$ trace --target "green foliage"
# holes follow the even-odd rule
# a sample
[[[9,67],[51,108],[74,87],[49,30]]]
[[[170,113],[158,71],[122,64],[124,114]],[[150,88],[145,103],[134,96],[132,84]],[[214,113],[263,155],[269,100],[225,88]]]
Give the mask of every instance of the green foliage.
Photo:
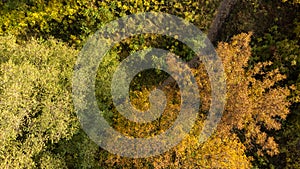
[[[60,43],[53,40],[42,42],[30,41],[26,44],[19,45],[13,36],[1,37],[1,91],[1,146],[1,168],[32,168],[36,167],[45,168],[54,168],[58,166],[62,168],[93,168],[102,165],[112,167],[121,167],[126,168],[151,166],[155,168],[178,167],[186,168],[191,167],[209,168],[213,167],[226,168],[250,168],[250,160],[245,154],[246,148],[250,148],[253,143],[262,147],[256,151],[271,153],[277,153],[276,143],[261,130],[258,124],[262,123],[269,129],[279,129],[281,124],[272,118],[276,117],[284,118],[288,112],[286,108],[288,104],[285,100],[288,92],[283,88],[271,88],[275,82],[283,78],[277,71],[267,73],[263,81],[253,79],[254,74],[259,73],[264,64],[259,64],[251,71],[245,72],[244,68],[250,56],[249,36],[244,34],[234,38],[231,44],[221,43],[218,48],[218,53],[223,59],[227,75],[227,81],[229,93],[228,102],[222,124],[215,135],[202,145],[198,144],[198,134],[206,115],[200,116],[192,132],[178,145],[164,154],[146,159],[130,159],[120,157],[99,149],[82,131],[78,129],[79,125],[74,114],[70,95],[70,78],[72,74],[72,68],[77,51],[69,48]],[[122,133],[137,136],[144,136],[162,132],[169,127],[169,123],[176,118],[176,113],[180,108],[180,101],[175,101],[180,94],[170,86],[168,96],[176,99],[168,101],[171,109],[167,109],[162,119],[151,124],[136,125],[124,119],[114,111],[110,96],[102,94],[109,93],[111,76],[119,63],[119,57],[113,49],[104,59],[98,71],[97,82],[105,85],[97,85],[96,92],[100,109],[104,110],[113,127]],[[204,108],[208,106],[210,92],[208,80],[203,65],[194,70],[199,84],[204,87],[200,94],[203,100]],[[147,97],[152,87],[141,87],[140,90],[131,90],[133,104],[142,109],[147,109],[148,102]],[[274,103],[278,105],[275,110],[273,105],[267,103]],[[245,132],[242,136],[238,130]],[[250,82],[253,87],[248,87]],[[277,100],[272,100],[275,95]]]
[[[155,0],[147,1],[141,0],[119,1],[113,0],[93,1],[81,0],[77,1],[55,0],[49,1],[41,0],[37,1],[29,0],[24,0],[20,1],[16,1],[0,2],[0,36],[9,33],[17,36],[23,39],[30,39],[31,36],[39,38],[39,37],[48,38],[50,35],[56,38],[78,46],[81,46],[86,37],[97,30],[104,24],[120,16],[142,12],[157,11],[170,13],[182,17],[198,26],[202,30],[207,31],[215,14],[215,9],[218,7],[220,0],[216,1],[201,1],[197,2],[187,1],[179,1],[175,0],[169,1],[161,1]]]
[[[62,159],[62,163],[64,163],[67,168],[99,168],[100,166],[99,160],[102,156],[106,156],[106,152],[101,153],[100,154],[98,145],[91,141],[89,137],[81,130],[80,130],[75,133],[71,139],[64,139],[59,142],[59,143],[52,147],[47,149],[48,151],[46,152],[50,152],[54,155],[52,156]],[[41,164],[44,162],[40,162]],[[59,167],[54,167],[57,168]]]
[[[119,60],[119,56],[117,54],[114,50],[111,50],[108,54],[104,56],[102,61],[98,68],[95,86],[96,86],[95,90],[95,94],[97,99],[98,105],[100,110],[104,112],[103,114],[106,119],[110,122],[111,122],[110,118],[112,117],[114,113],[112,112],[115,112],[111,110],[113,102],[111,98],[110,91],[111,93],[111,83],[113,75],[116,69],[120,62]]]
[[[299,41],[300,35],[299,0],[259,1],[261,0],[239,1],[221,32],[220,40],[227,41],[235,34],[254,30],[252,50],[249,45],[251,35],[243,34],[234,37],[230,43],[219,43],[218,53],[222,57],[227,75],[228,103],[218,130],[206,143],[199,145],[197,137],[205,119],[204,115],[210,104],[210,84],[203,65],[193,70],[199,84],[202,105],[201,114],[192,132],[178,145],[162,155],[145,159],[128,159],[111,154],[95,145],[81,130],[74,112],[71,99],[71,84],[72,70],[78,51],[66,46],[70,44],[80,48],[87,36],[93,33],[104,24],[120,16],[142,12],[154,11],[165,12],[182,17],[198,26],[201,30],[208,31],[221,0],[209,1],[172,0],[168,1],[148,0],[130,0],[126,1],[108,0],[97,1],[79,0],[41,0],[35,1],[31,0],[11,1],[0,1],[0,148],[0,168],[9,168],[134,168],[250,168],[251,156],[255,157],[254,167],[274,167],[279,163],[269,156],[280,154],[277,160],[283,161],[280,167],[299,168],[299,148],[300,143],[299,110],[296,106],[278,134],[276,133],[289,112],[288,108],[290,104],[286,98],[295,103],[300,101],[300,50]],[[115,129],[126,135],[142,137],[157,134],[167,129],[175,118],[180,107],[179,94],[176,87],[165,88],[170,98],[169,102],[170,108],[161,119],[150,124],[141,125],[134,124],[123,118],[115,109],[109,94],[112,75],[122,59],[128,56],[131,52],[149,47],[161,47],[179,55],[188,61],[193,55],[184,45],[174,39],[155,35],[138,35],[123,41],[111,50],[100,65],[96,81],[96,93],[99,107],[104,113],[105,117]],[[163,73],[156,71],[146,71],[133,81],[130,92],[132,104],[143,111],[149,108],[148,96],[151,90],[167,76]],[[46,41],[30,40],[33,38],[50,39]],[[51,37],[67,42],[66,44],[53,40]]]
[[[53,146],[63,139],[69,140],[78,129],[78,123],[73,111],[71,96],[70,79],[75,57],[77,51],[67,47],[63,44],[52,40],[42,43],[35,41],[28,41],[27,44],[21,45],[16,44],[16,39],[12,36],[0,37],[0,54],[1,58],[0,69],[0,79],[1,83],[0,88],[0,114],[1,118],[0,133],[0,164],[1,168],[32,168],[40,164],[43,169],[48,164],[53,166],[55,164],[65,166],[64,160],[60,157],[47,152],[47,148]]]
[[[208,30],[209,27],[215,13],[215,10],[218,6],[221,1],[220,0],[214,1],[196,1],[182,0],[184,1],[176,0],[163,1],[157,0],[130,0],[126,1],[108,0],[103,0],[101,3],[102,6],[109,6],[112,12],[113,11],[116,16],[120,16],[142,12],[156,11],[157,12],[164,12],[178,16],[184,18],[188,21],[192,22],[198,25],[201,30]]]
[[[104,7],[99,6],[97,2],[84,0],[77,1],[73,0],[72,1],[60,0],[46,1],[42,0],[36,1],[31,0],[29,1],[22,0],[24,1],[15,1],[1,2],[0,9],[0,35],[9,33],[22,38],[23,39],[30,39],[30,36],[47,38],[50,36],[63,40],[71,44],[80,45],[85,38],[90,34],[96,31],[101,26],[109,20],[113,19],[113,15]]]
[[[279,135],[280,138],[283,146],[281,147],[281,151],[283,155],[284,153],[286,165],[285,163],[286,168],[299,168],[300,166],[300,153],[299,155],[300,147],[300,122],[299,107],[298,107],[293,111],[297,112],[293,114],[292,115],[284,128],[283,132],[282,130],[282,135]]]
[[[284,2],[289,2],[295,4],[300,3],[300,0],[281,0]]]
[[[273,65],[268,69],[278,69],[288,77],[284,82],[284,84],[289,85],[293,85],[292,90],[292,102],[300,102],[300,97],[299,93],[300,89],[300,75],[299,77],[300,71],[300,48],[298,40],[290,40],[286,38],[282,39],[284,40],[279,39],[283,37],[277,33],[272,32],[272,34],[267,34],[263,37],[258,39],[259,42],[255,44],[253,48],[254,56],[251,62],[264,61],[272,61]],[[275,29],[277,27],[272,27]]]

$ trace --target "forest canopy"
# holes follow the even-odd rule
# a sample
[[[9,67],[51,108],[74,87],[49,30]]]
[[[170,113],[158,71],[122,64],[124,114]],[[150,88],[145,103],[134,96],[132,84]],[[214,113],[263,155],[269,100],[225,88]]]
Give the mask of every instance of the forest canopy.
[[[154,0],[130,0],[126,1],[108,0],[73,0],[69,1],[65,0],[1,0],[0,5],[0,168],[300,168],[300,158],[300,4],[300,0],[276,0],[272,1],[262,0],[220,0],[210,1],[172,0],[168,1]],[[220,122],[214,132],[203,144],[198,140],[201,129],[205,123],[212,100],[212,84],[206,66],[200,62],[190,67],[198,87],[201,104],[195,124],[192,129],[180,143],[162,154],[146,158],[129,158],[114,154],[97,145],[83,129],[75,110],[72,95],[72,86],[74,71],[81,68],[75,62],[91,36],[110,22],[124,16],[144,12],[158,12],[171,14],[193,24],[208,36],[222,62],[226,76],[226,103]],[[172,83],[162,87],[167,99],[166,103],[167,107],[160,118],[150,123],[134,123],[127,119],[118,111],[110,93],[114,72],[125,59],[134,52],[151,48],[159,48],[167,50],[177,55],[186,63],[193,63],[196,54],[185,44],[174,38],[155,34],[142,34],[127,38],[114,45],[104,57],[96,72],[95,91],[97,105],[106,121],[117,131],[124,135],[138,138],[149,137],[165,132],[175,121],[181,109],[181,91],[178,84]],[[171,78],[169,74],[160,70],[149,69],[141,72],[131,80],[129,91],[131,105],[144,112],[151,107],[149,97],[150,93]],[[170,60],[166,64],[174,65],[174,61]],[[112,139],[111,144],[116,142]]]

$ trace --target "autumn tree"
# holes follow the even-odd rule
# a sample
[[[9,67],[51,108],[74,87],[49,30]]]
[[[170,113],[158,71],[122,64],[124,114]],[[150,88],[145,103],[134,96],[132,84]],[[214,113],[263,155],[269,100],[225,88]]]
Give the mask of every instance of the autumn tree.
[[[278,70],[267,72],[263,69],[272,64],[270,62],[260,63],[249,69],[247,65],[251,55],[251,47],[249,46],[251,33],[247,34],[243,33],[232,38],[232,43],[219,43],[217,51],[222,60],[225,67],[227,87],[227,105],[217,131],[206,143],[199,144],[198,140],[200,131],[206,116],[210,103],[210,83],[203,64],[193,70],[199,86],[202,106],[199,118],[190,134],[178,145],[172,149],[161,155],[144,159],[130,159],[111,154],[106,155],[108,159],[100,163],[112,167],[123,167],[128,168],[150,166],[157,168],[177,167],[184,168],[210,168],[214,167],[219,168],[250,168],[252,157],[247,155],[250,152],[262,156],[267,154],[272,155],[278,154],[279,151],[278,146],[273,137],[268,135],[268,131],[273,130],[279,130],[281,127],[281,121],[284,120],[289,112],[288,107],[290,104],[287,99],[289,92],[287,88],[275,86],[276,84],[286,77],[281,75]],[[170,126],[170,123],[176,119],[176,114],[180,109],[178,98],[180,94],[176,88],[176,84],[166,89],[167,97],[172,99],[168,101],[169,107],[165,111],[161,119],[150,124],[135,124],[125,119],[114,110],[110,117],[111,123],[115,129],[128,136],[143,137],[163,132]],[[147,85],[132,91],[132,103],[142,110],[149,108],[148,94],[156,87],[149,87],[148,79],[155,79],[155,72],[151,74],[144,73],[140,80],[135,81],[137,82],[146,81]],[[104,89],[98,88],[98,93],[106,93]]]

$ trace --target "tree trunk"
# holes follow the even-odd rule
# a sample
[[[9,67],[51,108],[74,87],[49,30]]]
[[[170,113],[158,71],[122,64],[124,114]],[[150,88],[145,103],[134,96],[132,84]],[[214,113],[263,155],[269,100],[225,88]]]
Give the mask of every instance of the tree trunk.
[[[207,35],[208,39],[212,42],[215,42],[221,28],[226,19],[229,15],[231,10],[232,10],[234,5],[236,4],[238,0],[223,0],[219,6],[217,10],[217,13],[212,23]],[[187,63],[190,68],[194,68],[198,67],[200,63],[199,58],[200,57],[195,57]],[[166,79],[160,87],[166,86],[170,84],[175,82],[173,78],[170,77]]]

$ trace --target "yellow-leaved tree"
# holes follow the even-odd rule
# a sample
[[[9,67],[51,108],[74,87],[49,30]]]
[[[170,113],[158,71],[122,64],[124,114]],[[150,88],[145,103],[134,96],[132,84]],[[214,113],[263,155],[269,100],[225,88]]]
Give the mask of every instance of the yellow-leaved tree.
[[[284,120],[289,112],[288,107],[290,104],[287,99],[289,89],[277,86],[276,83],[285,78],[278,70],[267,72],[263,69],[272,63],[257,63],[254,67],[249,68],[248,61],[251,56],[251,48],[249,45],[251,33],[244,33],[233,37],[231,43],[219,43],[217,50],[218,55],[222,58],[226,74],[227,92],[227,102],[222,119],[215,133],[204,144],[199,144],[198,139],[203,123],[206,118],[205,112],[207,112],[211,101],[210,94],[211,92],[209,79],[203,64],[193,70],[200,90],[201,102],[202,103],[200,115],[193,129],[188,136],[182,142],[172,149],[161,155],[144,159],[131,159],[122,157],[108,153],[106,158],[100,160],[102,165],[107,165],[111,167],[123,167],[127,168],[138,167],[173,168],[250,168],[252,157],[245,155],[249,152],[260,155],[274,155],[278,153],[278,146],[272,137],[267,134],[270,130],[279,130],[281,126],[281,121]],[[167,98],[173,98],[168,102],[169,108],[165,110],[164,115],[161,119],[150,124],[137,125],[128,121],[115,111],[111,118],[113,126],[119,131],[127,135],[132,135],[138,137],[160,133],[166,130],[174,120],[180,108],[179,93],[175,85],[166,88]],[[148,98],[150,91],[156,86],[142,86],[139,90],[131,91],[133,105],[142,110],[146,110],[149,106]],[[155,78],[155,74],[149,75],[141,79],[147,81]]]

